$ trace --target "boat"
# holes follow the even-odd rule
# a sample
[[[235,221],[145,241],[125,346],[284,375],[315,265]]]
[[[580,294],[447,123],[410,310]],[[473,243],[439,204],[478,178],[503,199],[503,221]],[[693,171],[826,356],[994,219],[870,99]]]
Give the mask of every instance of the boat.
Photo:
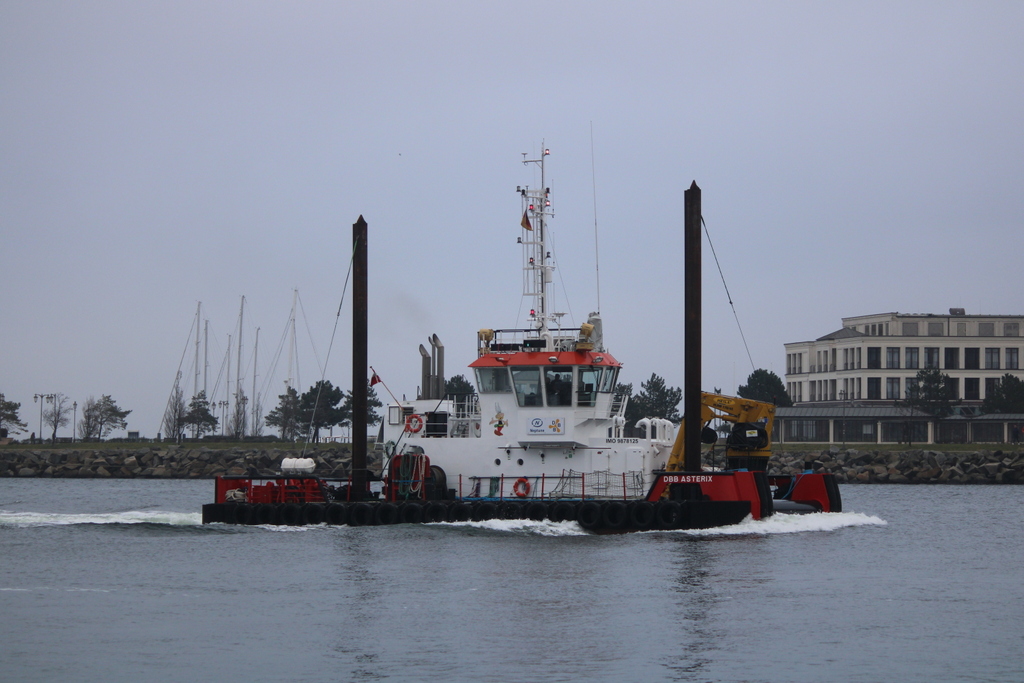
[[[436,334],[429,338],[430,349],[420,345],[421,375],[417,398],[389,402],[376,441],[386,463],[378,481],[325,481],[310,471],[293,470],[276,478],[218,477],[215,502],[203,507],[203,522],[368,525],[522,519],[574,522],[595,533],[718,527],[777,513],[839,512],[843,504],[832,474],[808,472],[791,476],[768,476],[774,404],[699,391],[699,316],[687,311],[687,380],[684,423],[678,425],[658,417],[643,418],[629,430],[624,417],[629,397],[616,392],[622,365],[605,346],[601,313],[594,311],[579,327],[563,327],[563,314],[554,310],[552,292],[555,263],[550,251],[549,225],[554,213],[544,165],[550,152],[544,147],[536,159],[522,159],[539,167],[540,187],[518,186],[522,212],[519,241],[523,261],[523,294],[530,302],[528,324],[521,328],[480,328],[476,333],[476,357],[467,365],[476,390],[458,395],[445,392],[444,346]],[[709,426],[714,418],[732,425],[723,448],[724,467],[709,467],[701,462],[701,443],[717,444],[719,434]],[[688,234],[696,223],[697,258],[687,254],[687,269],[699,279],[699,190],[694,183],[688,193],[696,191],[696,222],[688,200]],[[693,336],[697,341],[697,360],[692,362]]]

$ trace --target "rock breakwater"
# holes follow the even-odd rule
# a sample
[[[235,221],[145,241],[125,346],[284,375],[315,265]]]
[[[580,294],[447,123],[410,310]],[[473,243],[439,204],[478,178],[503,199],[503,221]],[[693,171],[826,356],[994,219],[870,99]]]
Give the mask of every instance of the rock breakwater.
[[[280,472],[281,459],[300,455],[293,449],[243,447],[217,448],[171,445],[162,447],[47,449],[0,448],[0,477],[110,478],[211,478],[221,475],[273,476]],[[816,472],[831,472],[841,483],[938,484],[1024,484],[1024,451],[1001,451],[947,452],[927,450],[889,451],[832,448],[824,450],[779,452],[771,457],[769,474],[794,474],[810,469]],[[352,457],[347,447],[324,447],[306,453],[316,462],[316,474],[327,477],[348,477]],[[371,452],[368,456],[370,469],[379,473],[381,458]],[[713,460],[706,461],[707,465],[722,464]]]
[[[783,452],[772,455],[769,466],[769,474],[794,474],[810,469],[816,472],[826,472],[834,474],[840,483],[941,484],[1024,484],[1024,451],[983,450],[972,452],[946,452],[930,450],[888,451],[831,448],[825,450],[809,452]]]
[[[222,475],[272,476],[280,472],[280,461],[287,457],[299,457],[300,453],[292,449],[241,447],[217,448],[171,445],[160,447],[50,449],[0,449],[0,477],[108,478],[211,478]],[[316,448],[305,454],[316,462],[316,474],[327,477],[346,477],[349,473],[351,455],[347,447]],[[379,471],[380,459],[368,453],[370,469]]]

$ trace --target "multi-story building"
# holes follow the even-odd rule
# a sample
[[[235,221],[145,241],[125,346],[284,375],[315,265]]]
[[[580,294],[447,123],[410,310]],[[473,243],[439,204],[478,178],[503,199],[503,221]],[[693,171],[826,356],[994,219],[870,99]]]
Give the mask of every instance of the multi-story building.
[[[841,329],[811,341],[786,343],[786,389],[795,406],[780,415],[795,440],[802,440],[798,423],[802,415],[809,420],[820,420],[816,429],[803,424],[821,438],[821,420],[829,413],[842,422],[840,430],[845,435],[849,428],[874,426],[864,438],[849,440],[900,441],[909,438],[919,441],[942,440],[932,424],[923,419],[910,419],[895,401],[904,399],[921,369],[937,369],[949,376],[951,394],[961,401],[958,412],[964,418],[972,418],[1006,372],[1024,378],[1021,363],[1021,350],[1024,345],[1021,329],[1024,316],[967,315],[963,309],[952,308],[947,315],[889,313],[843,318]],[[1012,425],[1002,424],[1003,434],[1019,434]],[[813,439],[835,441],[836,424],[829,424],[830,439]],[[883,421],[894,424],[887,435]],[[846,424],[860,418],[867,424]],[[1008,437],[991,440],[1012,440]]]

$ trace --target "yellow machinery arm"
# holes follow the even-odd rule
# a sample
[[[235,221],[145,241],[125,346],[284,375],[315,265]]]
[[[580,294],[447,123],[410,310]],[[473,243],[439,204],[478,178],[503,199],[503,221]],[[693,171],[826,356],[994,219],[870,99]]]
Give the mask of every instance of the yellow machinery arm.
[[[733,423],[733,430],[727,440],[726,454],[729,467],[764,470],[771,455],[771,435],[775,409],[773,404],[754,400],[701,392],[701,416],[700,423],[703,431],[712,419],[717,418]],[[685,456],[685,421],[680,424],[674,444],[666,466],[666,471],[683,471]]]

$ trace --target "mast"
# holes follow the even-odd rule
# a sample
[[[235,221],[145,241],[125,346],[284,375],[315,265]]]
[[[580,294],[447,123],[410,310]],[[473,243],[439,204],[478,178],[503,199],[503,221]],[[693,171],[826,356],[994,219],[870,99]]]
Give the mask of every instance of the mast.
[[[236,378],[237,385],[236,390],[236,401],[240,399],[242,392],[242,382],[243,380],[241,371],[242,357],[242,338],[244,310],[245,296],[243,295],[241,299],[238,323],[237,367]]]
[[[224,407],[225,409],[224,424],[226,430],[227,417],[230,413],[231,405],[231,394],[230,390],[231,386],[230,367],[231,365],[230,360],[232,340],[232,335],[229,334],[226,355],[226,367],[227,377],[225,387],[225,398]]]
[[[251,435],[256,436],[257,417],[259,408],[257,394],[257,369],[258,341],[260,328],[257,326],[255,335],[254,350],[253,383],[251,398],[253,403],[251,428],[252,432]]]
[[[290,336],[288,362],[288,375],[286,381],[286,391],[294,385],[293,365],[293,361],[295,357],[295,345],[296,341],[295,326],[295,320],[298,291],[297,288],[293,290],[293,303],[291,309],[289,322],[290,328]]]
[[[554,215],[551,209],[550,190],[546,183],[545,160],[551,151],[544,147],[542,141],[542,150],[539,159],[526,159],[527,153],[523,153],[523,164],[536,164],[540,167],[541,179],[541,188],[531,189],[527,186],[516,187],[521,196],[524,209],[522,224],[523,234],[519,241],[524,245],[524,296],[533,297],[534,303],[531,313],[533,324],[541,338],[546,340],[545,351],[555,351],[551,330],[556,327],[560,314],[551,311],[553,301],[550,294],[554,265],[547,247],[547,220]]]
[[[201,302],[197,303],[195,331],[196,329],[195,346],[194,384],[193,391],[193,397],[198,394],[198,387],[200,371],[199,364],[199,348],[200,344],[199,329],[201,310]]]
[[[208,319],[204,321],[204,360],[203,383],[204,388],[203,391],[208,400],[210,398],[207,393],[208,369],[209,369],[208,354]]]

